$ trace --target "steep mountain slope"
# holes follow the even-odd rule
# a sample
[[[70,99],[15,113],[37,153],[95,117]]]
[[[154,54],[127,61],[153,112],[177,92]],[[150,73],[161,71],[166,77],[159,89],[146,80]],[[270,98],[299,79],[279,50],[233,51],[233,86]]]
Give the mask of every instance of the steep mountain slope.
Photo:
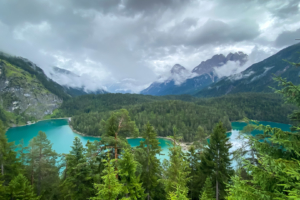
[[[189,72],[183,67],[178,64],[174,65],[171,71],[172,76],[164,82],[156,82],[152,83],[149,87],[140,92],[142,94],[155,95],[157,96],[166,95],[172,94],[170,95],[187,94],[193,94],[198,91],[219,80],[220,79],[214,69],[223,66],[230,61],[239,62],[241,66],[247,61],[247,55],[241,52],[231,53],[226,56],[222,55],[223,54],[218,55],[214,55],[212,58],[202,62],[196,67],[192,71],[192,73]],[[181,81],[176,81],[179,79]]]
[[[300,74],[300,69],[294,67],[289,63],[284,60],[292,62],[300,62],[300,43],[299,43],[283,49],[274,55],[258,63],[252,65],[244,71],[238,74],[232,75],[198,92],[195,96],[202,97],[210,97],[219,96],[232,93],[249,92],[272,92],[271,87],[278,88],[277,83],[273,79],[274,76],[280,76],[287,79],[295,84],[300,84],[299,76]]]
[[[0,104],[5,110],[19,114],[31,116],[36,119],[40,119],[47,114],[51,114],[53,110],[59,107],[64,99],[70,98],[70,96],[64,92],[63,87],[48,78],[40,68],[26,59],[18,57],[8,56],[0,53]]]

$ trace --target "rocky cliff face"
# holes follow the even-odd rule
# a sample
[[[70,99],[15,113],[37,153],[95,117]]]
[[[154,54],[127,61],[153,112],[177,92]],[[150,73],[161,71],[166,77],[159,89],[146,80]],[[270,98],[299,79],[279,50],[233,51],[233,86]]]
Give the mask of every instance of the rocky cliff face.
[[[62,99],[55,95],[45,88],[43,84],[38,80],[34,74],[31,74],[24,70],[18,67],[13,65],[6,61],[0,60],[0,104],[5,110],[19,114],[23,113],[36,118],[36,119],[40,119],[44,116],[52,113],[54,109],[58,108],[62,104]]]
[[[200,75],[207,73],[209,73],[213,71],[215,67],[220,67],[224,65],[229,61],[233,61],[235,62],[239,61],[239,62],[241,66],[245,64],[245,63],[248,59],[248,56],[242,52],[237,52],[235,53],[229,53],[226,57],[222,54],[216,55],[215,54],[212,58],[202,62],[191,71],[194,73],[196,73]]]

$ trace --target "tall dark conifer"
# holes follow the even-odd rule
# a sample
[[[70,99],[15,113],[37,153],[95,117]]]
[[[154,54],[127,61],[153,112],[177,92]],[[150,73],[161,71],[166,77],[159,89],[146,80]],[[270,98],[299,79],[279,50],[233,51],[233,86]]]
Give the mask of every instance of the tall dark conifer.
[[[85,150],[79,138],[75,137],[73,144],[72,149],[69,154],[66,155],[66,168],[64,180],[61,186],[64,198],[69,199],[78,200],[82,199],[86,199],[94,195],[93,180],[91,176],[92,174],[91,168],[89,166],[85,156]]]
[[[143,186],[145,189],[146,194],[147,192],[147,199],[149,200],[154,198],[155,194],[154,190],[156,190],[159,183],[158,180],[159,179],[161,170],[160,169],[160,162],[158,158],[156,157],[161,151],[161,147],[159,146],[159,142],[156,137],[157,137],[157,135],[154,129],[150,124],[151,123],[147,123],[144,127],[144,129],[142,133],[142,137],[145,140],[140,142],[140,146],[138,148],[142,151],[137,151],[136,157],[138,161],[142,166],[141,182],[142,181],[143,182]]]
[[[19,173],[21,169],[21,165],[17,158],[17,154],[14,150],[14,143],[8,141],[5,134],[5,129],[1,120],[0,121],[0,173],[2,177],[0,181],[3,180],[5,185],[6,185]]]
[[[52,145],[50,141],[44,132],[40,131],[37,136],[33,138],[30,142],[29,147],[29,152],[27,160],[28,164],[27,166],[29,171],[28,172],[31,182],[31,184],[35,186],[37,191],[37,195],[42,197],[40,199],[51,199],[58,189],[59,179],[59,170],[56,165],[56,161],[58,154],[52,149]]]
[[[207,148],[205,148],[203,153],[201,156],[201,170],[203,170],[203,173],[208,175],[212,177],[212,179],[216,193],[216,200],[224,199],[226,195],[226,185],[227,184],[233,171],[230,165],[231,163],[229,149],[231,148],[231,144],[229,142],[229,138],[226,137],[226,130],[223,126],[221,122],[216,125],[212,134],[211,135],[209,143]]]

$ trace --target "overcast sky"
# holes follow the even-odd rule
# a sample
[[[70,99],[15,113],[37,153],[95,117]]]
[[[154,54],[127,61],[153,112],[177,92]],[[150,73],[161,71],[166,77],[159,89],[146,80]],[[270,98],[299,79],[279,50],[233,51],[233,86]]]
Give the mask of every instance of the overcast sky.
[[[0,0],[0,50],[15,55],[25,57],[35,63],[47,72],[52,65],[69,70],[81,76],[86,80],[81,83],[93,85],[93,88],[103,87],[111,91],[126,91],[138,92],[162,75],[169,71],[174,64],[178,63],[191,70],[202,61],[221,53],[226,55],[230,52],[242,51],[252,55],[252,59],[259,60],[268,56],[287,46],[297,42],[294,38],[300,38],[300,7],[299,0],[140,0],[15,0]]]

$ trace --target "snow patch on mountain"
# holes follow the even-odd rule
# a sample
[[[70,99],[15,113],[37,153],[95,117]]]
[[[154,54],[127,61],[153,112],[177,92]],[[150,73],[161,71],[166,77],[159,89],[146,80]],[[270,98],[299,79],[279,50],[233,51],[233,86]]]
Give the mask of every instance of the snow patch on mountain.
[[[254,77],[249,81],[252,82],[261,78],[266,75],[268,71],[274,67],[274,66],[270,67],[264,67],[265,71],[261,74]]]

